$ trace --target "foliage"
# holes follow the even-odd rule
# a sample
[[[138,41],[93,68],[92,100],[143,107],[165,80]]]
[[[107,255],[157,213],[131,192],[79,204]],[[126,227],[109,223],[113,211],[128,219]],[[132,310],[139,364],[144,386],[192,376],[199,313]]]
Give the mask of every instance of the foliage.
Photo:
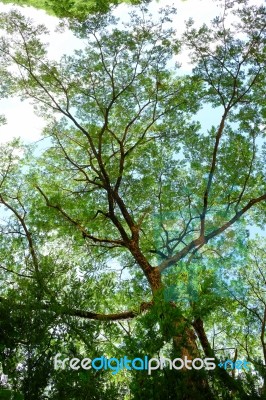
[[[108,12],[112,6],[115,6],[121,3],[137,4],[141,3],[141,0],[66,0],[59,2],[55,0],[2,0],[0,1],[5,4],[11,3],[15,5],[24,6],[31,6],[36,8],[45,10],[49,14],[55,15],[61,18],[77,18],[82,20],[86,18],[88,14],[99,12],[104,13]],[[149,0],[144,0],[144,2],[149,2]]]
[[[239,399],[263,398],[265,371],[265,254],[264,247],[248,237],[251,224],[265,225],[265,105],[264,101],[265,67],[265,9],[242,1],[225,2],[222,16],[198,29],[189,20],[184,36],[177,38],[171,22],[176,10],[168,6],[154,17],[146,6],[134,7],[129,22],[122,24],[110,13],[93,15],[84,21],[75,19],[69,22],[70,27],[83,44],[83,48],[57,62],[48,58],[44,37],[49,32],[44,25],[37,26],[17,11],[1,14],[1,27],[5,32],[0,41],[1,91],[5,96],[19,95],[22,100],[31,99],[36,111],[48,121],[44,133],[48,146],[37,151],[16,140],[0,148],[1,191],[0,285],[0,357],[3,373],[9,376],[4,389],[26,399],[130,399]],[[58,352],[64,357],[135,357],[163,355],[167,357],[216,357],[217,362],[228,357],[249,360],[253,366],[252,372],[228,372],[218,368],[213,371],[177,371],[166,368],[149,376],[143,372],[122,370],[114,376],[110,370],[54,370],[53,359]],[[195,68],[190,75],[181,75],[174,61],[183,46],[189,47]],[[217,124],[204,131],[197,119],[197,112],[210,104],[217,115]],[[234,15],[236,21],[229,26],[228,15]]]

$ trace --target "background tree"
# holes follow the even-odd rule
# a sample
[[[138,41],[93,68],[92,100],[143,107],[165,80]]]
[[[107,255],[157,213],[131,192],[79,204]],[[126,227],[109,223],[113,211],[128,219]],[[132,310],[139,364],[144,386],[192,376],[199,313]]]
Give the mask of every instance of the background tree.
[[[183,38],[178,41],[169,23],[174,10],[166,7],[155,20],[145,7],[132,13],[130,22],[122,25],[110,14],[92,16],[84,22],[72,21],[71,28],[85,44],[84,49],[58,62],[49,60],[40,36],[48,32],[44,26],[36,26],[16,11],[1,15],[1,26],[6,32],[0,43],[3,93],[8,86],[9,94],[17,93],[24,99],[31,99],[38,113],[48,119],[44,134],[51,142],[38,158],[16,141],[3,150],[0,201],[6,212],[6,220],[2,222],[1,267],[5,283],[2,287],[3,335],[2,362],[14,386],[28,398],[84,398],[95,383],[94,398],[100,398],[103,390],[106,398],[127,398],[130,389],[135,398],[203,399],[212,398],[254,398],[259,395],[242,380],[218,368],[208,375],[203,371],[158,371],[151,377],[125,372],[114,379],[110,372],[91,372],[85,384],[83,372],[53,371],[51,355],[57,353],[79,355],[104,353],[110,356],[145,354],[152,356],[161,352],[173,357],[177,355],[191,359],[203,354],[210,358],[216,354],[208,339],[211,317],[217,316],[222,282],[214,268],[220,250],[230,261],[229,252],[234,249],[236,258],[244,257],[245,222],[263,224],[265,207],[265,156],[262,151],[265,105],[263,99],[265,76],[265,8],[250,6],[247,1],[226,3],[223,16],[215,19],[212,26],[195,29],[190,21]],[[172,60],[180,51],[181,43],[191,48],[195,69],[191,76],[180,76]],[[204,132],[194,116],[206,104],[212,104],[221,115],[217,125]],[[228,12],[235,14],[235,23],[229,26],[227,20]],[[123,319],[132,319],[145,311],[136,321],[125,323]],[[200,278],[193,281],[192,273]],[[8,313],[13,316],[7,324]],[[7,333],[12,340],[6,341]]]
[[[71,0],[65,0],[61,2],[54,0],[16,0],[12,1],[8,0],[1,0],[2,3],[7,4],[11,3],[16,5],[23,6],[32,6],[38,9],[43,9],[49,14],[55,15],[61,18],[72,18],[85,19],[87,16],[89,14],[98,12],[105,13],[110,10],[110,8],[124,2],[124,3],[135,4],[140,4],[142,0]],[[142,2],[146,3],[150,1],[149,0],[145,0]]]

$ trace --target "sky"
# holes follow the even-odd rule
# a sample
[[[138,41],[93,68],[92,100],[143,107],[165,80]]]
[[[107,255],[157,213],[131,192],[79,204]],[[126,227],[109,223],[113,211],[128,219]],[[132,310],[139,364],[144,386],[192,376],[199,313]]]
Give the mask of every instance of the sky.
[[[40,117],[36,116],[29,100],[21,102],[17,97],[11,99],[0,99],[0,114],[4,114],[8,123],[0,127],[0,144],[9,141],[15,137],[21,137],[24,142],[29,143],[37,141],[41,139],[41,132],[45,125],[45,121]],[[81,47],[81,43],[71,32],[67,30],[63,33],[55,32],[59,20],[55,17],[47,15],[44,11],[35,9],[31,7],[15,7],[21,11],[24,15],[31,18],[38,23],[42,23],[46,25],[51,32],[49,38],[49,56],[53,59],[59,59],[64,54],[70,54],[75,49]],[[214,17],[217,13],[217,7],[212,0],[189,0],[183,1],[179,0],[174,2],[178,11],[173,23],[178,35],[182,33],[184,29],[186,20],[191,17],[194,18],[196,23],[200,25]],[[169,0],[161,0],[158,2],[154,1],[151,6],[154,13],[161,7],[167,5],[173,5],[173,1]],[[121,20],[125,20],[128,8],[127,4],[122,4],[116,9],[115,14],[121,18]],[[187,54],[183,54],[179,61],[183,63],[182,70],[187,71],[191,68],[188,63],[189,61]],[[5,5],[0,3],[0,12],[7,12],[14,7],[10,5]],[[210,114],[208,111],[208,126],[215,122],[215,117],[213,114],[210,122]]]

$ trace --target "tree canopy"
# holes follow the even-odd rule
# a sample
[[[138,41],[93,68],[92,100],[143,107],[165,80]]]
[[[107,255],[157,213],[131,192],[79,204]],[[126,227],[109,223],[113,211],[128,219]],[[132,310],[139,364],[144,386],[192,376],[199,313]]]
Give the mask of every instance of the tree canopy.
[[[254,225],[263,228],[265,224],[265,6],[253,6],[248,0],[225,1],[221,13],[211,24],[196,28],[190,19],[182,36],[178,38],[171,22],[177,10],[167,6],[155,17],[145,5],[132,7],[129,22],[123,23],[110,13],[90,15],[86,20],[71,19],[68,25],[85,46],[59,61],[48,59],[44,35],[49,34],[45,25],[37,25],[17,11],[0,14],[1,29],[5,32],[0,41],[1,81],[1,97],[17,95],[32,102],[37,113],[48,121],[43,133],[46,145],[37,151],[33,146],[26,146],[17,139],[0,148],[0,200],[1,208],[0,267],[1,288],[0,362],[9,382],[2,384],[1,397],[22,399],[218,399],[261,399],[266,397],[264,386],[266,354],[265,252],[262,238],[255,240],[250,237],[250,227]],[[54,369],[53,360],[57,352],[66,357],[148,357],[214,358],[217,365],[214,370],[170,370],[167,366],[148,375],[145,371],[124,370],[114,375],[111,371]],[[194,68],[192,74],[181,74],[176,61],[184,48],[188,49]],[[217,117],[217,123],[204,130],[198,118],[198,111],[211,108]],[[228,358],[252,363],[252,369],[228,370],[217,366]]]
[[[45,10],[49,14],[55,15],[61,18],[72,18],[85,19],[88,14],[100,12],[105,13],[110,10],[111,6],[116,6],[121,3],[134,4],[138,4],[142,2],[149,2],[149,0],[83,0],[66,0],[59,2],[55,0],[1,0],[2,3],[7,4],[11,3],[12,4],[22,6],[31,6],[36,8]]]

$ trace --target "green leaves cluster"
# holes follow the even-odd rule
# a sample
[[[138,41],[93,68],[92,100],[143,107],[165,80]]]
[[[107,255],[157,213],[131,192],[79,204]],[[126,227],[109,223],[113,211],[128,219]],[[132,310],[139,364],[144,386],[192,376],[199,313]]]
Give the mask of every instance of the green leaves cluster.
[[[5,0],[0,1],[5,4],[12,3],[21,6],[31,6],[36,8],[45,10],[49,14],[55,15],[60,18],[76,18],[82,20],[86,19],[88,14],[92,14],[98,12],[105,13],[109,11],[111,7],[115,6],[123,2],[131,4],[140,4],[142,0],[64,0],[63,2],[59,2],[55,0],[17,0],[15,1]],[[147,3],[147,0],[143,1]]]

